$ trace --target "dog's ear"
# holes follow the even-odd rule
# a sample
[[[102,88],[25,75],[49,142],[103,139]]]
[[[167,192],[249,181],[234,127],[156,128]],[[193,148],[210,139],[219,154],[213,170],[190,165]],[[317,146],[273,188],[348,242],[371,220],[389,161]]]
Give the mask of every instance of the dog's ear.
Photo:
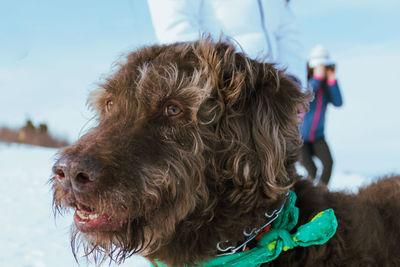
[[[294,164],[297,160],[300,147],[302,143],[300,138],[298,116],[300,111],[304,109],[310,98],[310,94],[304,94],[295,80],[282,71],[275,68],[273,64],[261,63],[249,59],[241,53],[235,53],[233,47],[223,44],[217,45],[216,49],[221,59],[218,69],[219,83],[215,93],[223,108],[215,131],[223,144],[216,159],[221,160],[218,165],[224,169],[223,178],[231,177],[236,186],[247,188],[251,190],[262,190],[265,195],[272,198],[276,197],[286,190],[296,177],[296,173]]]
[[[245,98],[238,101],[245,101],[246,105],[243,111],[247,109],[247,113],[251,120],[252,125],[251,130],[252,140],[258,156],[261,160],[261,172],[267,187],[263,190],[268,192],[272,189],[279,192],[279,189],[286,190],[286,186],[290,185],[297,177],[297,173],[295,169],[295,163],[299,157],[300,148],[302,143],[299,127],[299,114],[308,108],[308,103],[312,96],[310,93],[302,93],[300,84],[295,79],[288,75],[283,71],[276,69],[274,65],[265,63],[261,63],[254,61],[250,61],[252,66],[251,71],[253,71],[255,76],[253,81],[249,80],[246,87],[241,90],[247,91]]]

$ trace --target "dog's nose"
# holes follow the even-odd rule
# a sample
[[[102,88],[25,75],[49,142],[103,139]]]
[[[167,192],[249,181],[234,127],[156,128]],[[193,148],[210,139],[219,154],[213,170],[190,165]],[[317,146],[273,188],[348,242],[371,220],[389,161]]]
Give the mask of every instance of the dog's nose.
[[[73,189],[74,191],[83,192],[91,189],[96,184],[97,180],[99,174],[97,161],[93,158],[85,156],[86,157],[78,157],[66,154],[57,160],[53,167],[53,172],[56,179],[65,190],[69,190]]]

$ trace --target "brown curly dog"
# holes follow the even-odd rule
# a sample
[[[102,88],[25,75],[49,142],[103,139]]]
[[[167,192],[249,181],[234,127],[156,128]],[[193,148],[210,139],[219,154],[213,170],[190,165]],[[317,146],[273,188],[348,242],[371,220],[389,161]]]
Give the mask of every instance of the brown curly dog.
[[[304,94],[290,77],[270,64],[256,62],[237,52],[232,44],[225,42],[214,42],[207,38],[196,42],[146,47],[128,55],[115,72],[96,90],[91,93],[88,102],[97,115],[98,125],[90,130],[74,144],[61,152],[53,168],[54,176],[51,180],[54,193],[54,210],[59,211],[70,208],[75,210],[72,243],[75,253],[82,247],[84,255],[91,255],[100,264],[108,255],[119,263],[136,252],[153,261],[157,259],[169,266],[197,265],[221,255],[221,242],[226,242],[225,246],[237,246],[249,239],[243,232],[262,227],[268,220],[265,214],[282,207],[289,188],[297,194],[296,205],[299,209],[299,221],[295,228],[308,222],[320,211],[330,208],[334,209],[338,222],[336,234],[325,244],[293,248],[283,252],[265,266],[400,266],[400,177],[385,178],[353,194],[341,192],[330,192],[325,188],[313,186],[308,180],[300,179],[295,168],[301,142],[298,126],[298,113],[310,99],[310,93]]]

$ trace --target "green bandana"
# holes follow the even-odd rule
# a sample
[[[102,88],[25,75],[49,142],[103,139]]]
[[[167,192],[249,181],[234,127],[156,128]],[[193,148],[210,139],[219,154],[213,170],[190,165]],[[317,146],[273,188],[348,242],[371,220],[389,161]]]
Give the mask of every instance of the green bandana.
[[[258,242],[256,247],[250,250],[229,255],[216,257],[205,263],[199,264],[197,266],[211,267],[224,266],[233,267],[252,266],[257,267],[264,263],[272,261],[278,257],[282,251],[286,251],[295,247],[300,246],[304,247],[312,245],[320,245],[325,243],[335,234],[337,227],[337,220],[332,209],[328,209],[319,213],[309,222],[299,227],[295,233],[291,234],[290,231],[297,225],[299,214],[298,208],[295,206],[296,196],[295,192],[289,191],[288,199],[283,209],[273,224],[271,230],[264,234]],[[161,262],[157,261],[157,267],[166,267]]]

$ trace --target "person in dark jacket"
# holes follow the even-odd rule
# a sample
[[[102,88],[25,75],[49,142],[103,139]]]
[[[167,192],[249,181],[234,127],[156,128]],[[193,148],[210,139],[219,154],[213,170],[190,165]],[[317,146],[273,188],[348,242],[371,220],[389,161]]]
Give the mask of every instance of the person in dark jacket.
[[[331,176],[333,161],[329,148],[325,139],[324,131],[326,110],[329,103],[337,107],[342,106],[342,98],[336,77],[335,70],[335,65],[330,61],[328,51],[318,44],[312,51],[310,60],[308,63],[308,81],[315,95],[313,100],[310,104],[309,110],[305,115],[303,119],[303,123],[300,128],[304,144],[302,148],[301,163],[307,171],[310,178],[315,180],[317,173],[317,168],[313,159],[314,155],[321,161],[323,168],[319,183],[328,184]]]

